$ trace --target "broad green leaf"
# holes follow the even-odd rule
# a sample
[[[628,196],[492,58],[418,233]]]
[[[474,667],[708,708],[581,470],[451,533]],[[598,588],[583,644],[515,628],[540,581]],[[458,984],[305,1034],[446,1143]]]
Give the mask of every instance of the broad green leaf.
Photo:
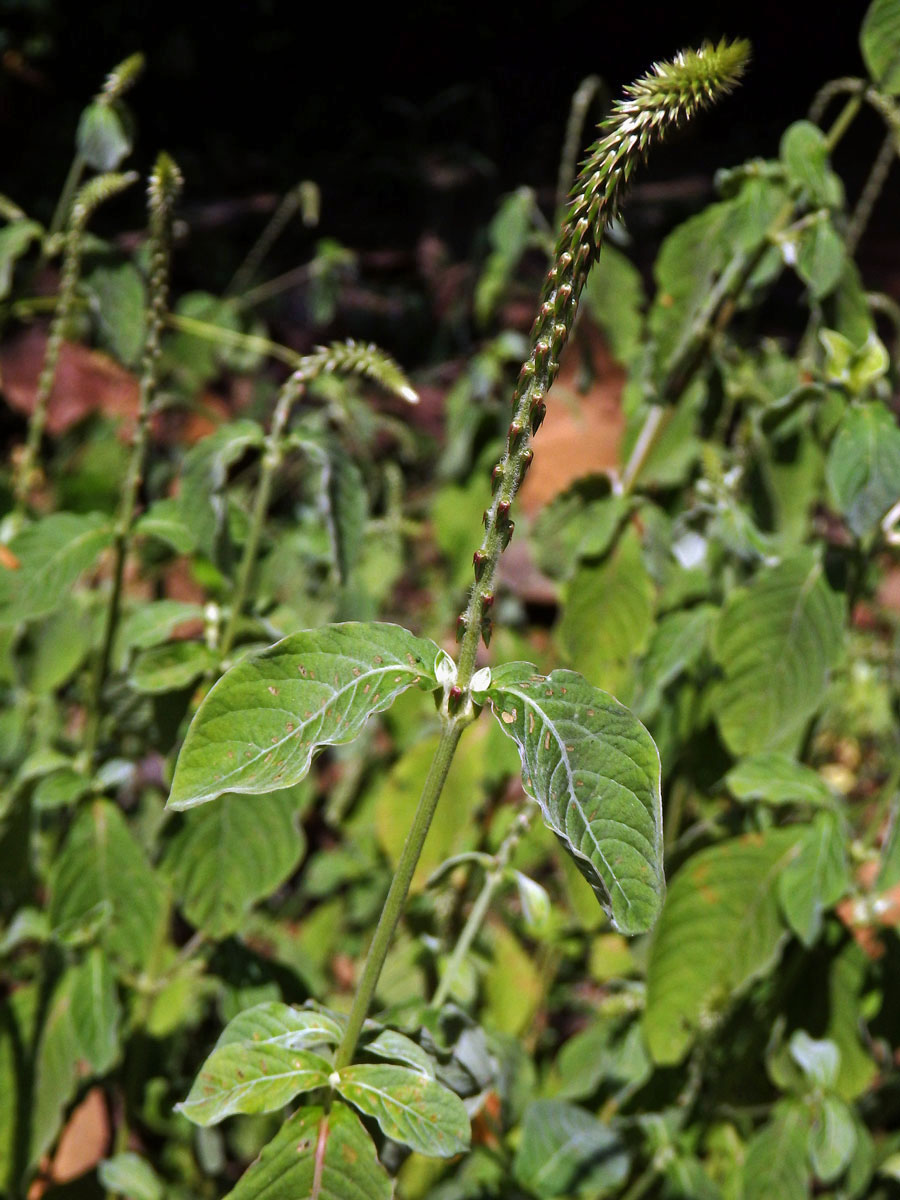
[[[304,850],[304,839],[298,827],[296,802],[292,796],[277,793],[253,798],[225,795],[215,804],[185,814],[184,823],[167,850],[163,865],[172,882],[175,898],[190,923],[213,938],[223,938],[239,930],[248,908],[276,890],[294,870]]]
[[[414,873],[411,886],[417,891],[423,888],[432,872],[446,859],[475,845],[475,815],[484,793],[485,740],[486,724],[478,724],[465,732],[460,753],[455,756],[427,839]],[[392,865],[397,865],[440,738],[439,733],[418,742],[402,754],[385,777],[374,797],[374,824],[379,843],[387,854]]]
[[[215,559],[219,542],[225,532],[227,512],[227,500],[224,491],[229,469],[250,450],[260,450],[264,440],[263,429],[255,422],[246,420],[232,421],[198,443],[186,456],[178,499],[180,519],[190,532],[199,548],[210,558]]]
[[[840,204],[842,197],[842,190],[839,180],[830,169],[827,141],[821,129],[810,121],[802,120],[791,124],[781,138],[780,157],[786,168],[788,180],[794,185],[804,189],[812,206],[834,207]]]
[[[869,75],[881,91],[894,95],[900,94],[900,0],[872,0],[865,17],[860,32],[860,47]]]
[[[131,684],[137,692],[148,694],[161,694],[186,688],[217,665],[217,655],[205,644],[197,641],[181,640],[151,647],[137,655],[131,673]]]
[[[808,1146],[811,1163],[818,1178],[825,1183],[832,1183],[844,1172],[853,1156],[857,1140],[856,1129],[852,1112],[844,1101],[834,1096],[824,1096],[821,1102],[813,1125],[809,1132]]]
[[[562,617],[558,629],[559,642],[571,664],[583,674],[610,688],[620,686],[631,658],[644,651],[651,635],[654,590],[652,581],[643,561],[639,537],[630,529],[622,538],[612,556],[600,566],[582,565],[567,585]]]
[[[27,982],[0,998],[0,1095],[9,1100],[0,1105],[0,1194],[13,1195],[20,1181],[15,1176],[19,1158],[16,1137],[21,1134],[22,1102],[33,1082],[31,1071],[32,1033],[37,1009],[42,1000],[37,982]],[[5,945],[0,953],[7,951]]]
[[[602,1084],[607,1088],[619,1088],[625,1085],[639,1085],[649,1077],[653,1068],[645,1047],[639,1021],[633,1021],[623,1033],[622,1022],[602,1019],[565,1042],[557,1059],[556,1068],[560,1076],[559,1097],[573,1100],[591,1096]]]
[[[301,1049],[336,1044],[342,1036],[342,1027],[333,1016],[315,1009],[298,1008],[275,1001],[265,1001],[241,1012],[228,1023],[217,1040],[214,1050],[238,1043],[246,1043],[260,1047],[272,1045],[290,1049]]]
[[[792,759],[786,755],[774,752],[764,752],[744,758],[725,775],[725,782],[732,795],[741,801],[757,800],[774,805],[794,803],[833,807],[834,797],[825,781],[811,768]]]
[[[130,262],[114,266],[100,265],[85,278],[84,285],[96,310],[101,342],[112,354],[127,366],[134,366],[138,361],[143,349],[145,334],[144,316],[146,301],[144,281],[138,271]]]
[[[667,236],[654,265],[657,294],[650,311],[649,328],[655,340],[656,369],[660,375],[676,351],[697,312],[706,299],[728,257],[728,232],[735,210],[735,202],[731,200],[708,206],[700,213],[681,224]]]
[[[162,882],[154,872],[119,809],[108,801],[96,800],[78,813],[51,877],[50,917],[53,927],[82,923],[98,910],[105,910],[106,916],[101,935],[102,944],[113,959],[128,967],[143,967],[149,958],[168,909],[168,899]]]
[[[225,1200],[390,1200],[392,1193],[390,1180],[378,1160],[373,1142],[357,1116],[343,1104],[335,1104],[327,1115],[321,1107],[302,1107],[290,1117],[233,1189]],[[321,1161],[317,1165],[317,1149],[321,1147]]]
[[[113,532],[110,522],[100,514],[55,513],[23,528],[9,543],[9,552],[19,563],[19,567],[0,566],[0,625],[35,620],[48,614],[70,601],[72,589],[83,572],[95,564],[100,554],[112,541]]]
[[[470,1142],[470,1121],[463,1102],[450,1090],[419,1071],[392,1065],[358,1064],[341,1069],[337,1091],[364,1114],[375,1119],[386,1136],[423,1154],[438,1157],[451,1157],[468,1149]]]
[[[532,234],[536,203],[532,188],[523,187],[505,197],[487,229],[491,250],[476,286],[474,300],[476,317],[480,326],[486,325],[492,316],[515,268],[528,246]]]
[[[222,342],[198,335],[189,329],[180,328],[168,342],[167,351],[191,385],[198,387],[214,377],[227,362],[232,348]],[[240,314],[234,301],[221,298],[204,291],[194,291],[181,296],[175,306],[175,315],[224,329],[232,333],[241,332]],[[227,437],[227,430],[238,425],[247,426],[250,422],[230,422],[213,436]]]
[[[616,1132],[584,1109],[561,1100],[535,1100],[526,1109],[513,1169],[516,1181],[541,1200],[552,1200],[556,1197],[582,1196],[590,1200],[601,1200],[618,1189],[628,1176],[630,1165],[627,1150]]]
[[[641,274],[628,258],[608,242],[588,276],[582,295],[582,302],[605,334],[612,354],[622,364],[629,364],[640,344],[643,326],[644,290]]]
[[[551,901],[546,889],[539,883],[520,871],[513,871],[511,876],[515,884],[524,923],[529,931],[538,933],[547,928],[551,913]]]
[[[824,217],[804,229],[801,235],[797,254],[796,269],[798,275],[807,285],[813,300],[820,300],[833,291],[842,277],[846,258],[846,250],[842,239],[828,218]]]
[[[94,623],[89,607],[79,603],[81,596],[76,596],[64,607],[51,614],[33,631],[34,651],[30,666],[29,679],[30,689],[37,694],[50,694],[74,674],[87,657],[94,639]]]
[[[181,504],[177,498],[168,497],[156,501],[140,516],[135,524],[135,533],[153,537],[166,544],[178,554],[189,554],[196,548],[197,540],[188,524]]]
[[[11,290],[15,265],[18,259],[27,251],[33,240],[40,237],[43,231],[41,226],[36,222],[28,220],[18,220],[6,224],[0,231],[0,299],[4,299]]]
[[[360,556],[363,545],[368,514],[368,503],[364,479],[359,469],[350,457],[335,447],[329,453],[327,493],[333,519],[333,531],[335,540],[334,553],[341,581],[346,584]]]
[[[76,135],[76,142],[79,152],[89,166],[98,172],[115,171],[132,150],[132,139],[122,108],[103,99],[92,102],[82,113]]]
[[[362,1048],[366,1053],[404,1064],[433,1079],[435,1074],[435,1065],[431,1056],[409,1037],[390,1029],[384,1029],[373,1040],[365,1043]]]
[[[98,1175],[100,1182],[107,1192],[124,1196],[131,1200],[164,1200],[165,1190],[164,1184],[148,1161],[134,1152],[124,1151],[109,1159],[104,1159],[98,1166]]]
[[[606,553],[629,507],[628,498],[608,494],[608,485],[591,477],[576,484],[541,510],[532,532],[532,540],[540,568],[554,579],[569,579],[582,559],[600,557]]]
[[[836,1044],[829,1039],[814,1039],[802,1029],[792,1033],[789,1043],[789,1049],[791,1057],[801,1069],[806,1078],[812,1086],[821,1089],[830,1089],[837,1083],[840,1067],[840,1052]]]
[[[489,693],[492,708],[506,734],[517,744],[522,764],[524,789],[539,803],[544,819],[573,858],[613,922],[623,933],[632,934],[648,931],[658,915],[665,889],[662,864],[662,827],[659,756],[651,737],[629,710],[573,672],[558,669],[544,678],[528,663],[514,663],[495,669]]]
[[[175,1108],[197,1125],[208,1126],[236,1113],[252,1114],[277,1111],[300,1093],[328,1085],[331,1066],[329,1060],[308,1050],[298,1049],[278,1041],[262,1041],[243,1040],[229,1042],[214,1049],[203,1065],[186,1099]]]
[[[791,928],[806,947],[812,946],[819,936],[824,912],[844,896],[852,883],[847,861],[844,836],[833,814],[822,814],[804,833],[796,848],[794,856],[779,878],[778,893],[783,913]]]
[[[105,1074],[117,1059],[119,1050],[119,1022],[121,1013],[115,977],[110,961],[99,947],[93,947],[87,954],[82,962],[72,971],[70,984],[71,1012],[77,1042],[81,1054],[97,1075]]]
[[[858,407],[851,407],[842,420],[828,453],[826,475],[831,496],[837,508],[846,518],[851,530],[860,538],[873,533],[886,513],[900,498],[900,430],[896,419],[883,403],[876,401]]]
[[[681,674],[695,664],[707,647],[711,626],[717,610],[712,606],[703,604],[696,607],[667,614],[658,623],[640,667],[638,698],[631,705],[642,719],[652,716],[661,705],[665,688]]]
[[[72,993],[73,973],[70,969],[60,981],[43,1016],[31,1081],[32,1097],[30,1163],[36,1163],[51,1146],[60,1129],[65,1108],[74,1095],[78,1081],[78,1064],[82,1051],[72,1013]]]
[[[713,711],[728,749],[737,755],[788,748],[797,738],[823,699],[829,675],[843,648],[844,600],[829,587],[822,567],[812,552],[803,551],[773,567],[761,570],[746,588],[735,591],[725,603],[714,633],[714,652],[724,671],[724,679],[716,690]]]
[[[771,1120],[753,1137],[748,1146],[743,1169],[743,1200],[807,1200],[810,1194],[807,1161],[808,1118],[804,1106],[793,1101],[784,1101],[775,1106]]]
[[[262,653],[248,657],[231,668],[210,691],[193,720],[178,760],[168,806],[187,809],[228,792],[258,794],[289,787],[305,777],[317,747],[353,741],[371,715],[385,710],[399,694],[411,686],[432,690],[436,685],[434,666],[441,652],[433,642],[416,637],[400,626],[378,623],[345,623],[293,634]]]
[[[749,834],[706,848],[689,859],[670,884],[667,899],[653,939],[647,970],[647,995],[643,1026],[651,1056],[660,1065],[674,1065],[682,1060],[698,1031],[727,1006],[731,997],[772,964],[785,937],[776,892],[777,877],[789,861],[798,837],[796,831],[774,829],[762,834]]]
[[[168,641],[174,632],[181,626],[203,620],[204,611],[201,605],[166,599],[145,603],[131,613],[121,625],[117,643],[121,652],[127,649],[146,649]]]
[[[503,1033],[519,1035],[532,1025],[544,994],[545,985],[533,955],[504,923],[498,922],[489,930],[490,960],[484,975],[484,1018],[486,1025]]]
[[[722,1200],[722,1192],[717,1184],[712,1181],[699,1160],[679,1155],[664,1163],[664,1174],[666,1182],[666,1200]]]

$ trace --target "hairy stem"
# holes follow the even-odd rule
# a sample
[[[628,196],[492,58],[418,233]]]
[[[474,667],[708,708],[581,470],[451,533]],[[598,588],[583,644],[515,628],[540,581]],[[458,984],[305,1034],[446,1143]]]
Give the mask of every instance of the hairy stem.
[[[440,741],[438,745],[377,926],[357,989],[345,1032],[336,1053],[334,1068],[339,1071],[351,1062],[365,1020],[372,1002],[394,932],[401,916],[414,873],[464,727],[474,719],[474,714],[468,709],[454,716],[445,718]]]

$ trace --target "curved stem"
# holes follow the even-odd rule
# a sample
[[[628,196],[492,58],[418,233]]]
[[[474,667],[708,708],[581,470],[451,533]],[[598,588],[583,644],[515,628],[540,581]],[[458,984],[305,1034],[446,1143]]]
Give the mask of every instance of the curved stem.
[[[223,659],[227,657],[233,645],[240,619],[248,596],[275,475],[283,460],[284,452],[282,437],[293,405],[302,393],[304,384],[300,375],[296,373],[287,380],[279,394],[261,462],[260,474],[254,499],[250,525],[237,575],[230,613],[219,649]]]
[[[885,137],[870,170],[868,177],[851,215],[846,234],[845,243],[848,256],[853,256],[870,219],[874,207],[883,189],[896,152],[893,134],[889,132]]]
[[[484,921],[494,895],[502,881],[503,871],[494,868],[486,876],[480,892],[471,910],[458,940],[442,974],[440,982],[431,1001],[431,1007],[440,1008],[447,1000],[461,968]]]
[[[293,368],[300,367],[304,357],[289,348],[260,335],[248,334],[218,326],[195,318],[169,313],[166,318],[166,324],[172,328],[217,344],[231,346],[265,355],[280,361]]]
[[[490,867],[486,874],[481,890],[472,908],[444,971],[431,1002],[433,1008],[440,1008],[447,999],[460,969],[484,921],[495,893],[503,880],[505,870],[519,842],[529,827],[535,810],[533,804],[518,817],[493,857],[489,859]]]
[[[603,82],[598,75],[589,75],[582,80],[572,98],[558,174],[556,196],[557,225],[562,223],[567,198],[577,172],[577,163],[585,120],[589,109]]]
[[[414,818],[402,850],[395,874],[372,940],[345,1031],[335,1057],[335,1069],[339,1071],[352,1061],[360,1033],[372,1002],[394,932],[401,916],[412,879],[418,861],[464,727],[474,719],[472,713],[465,711],[454,717],[445,718],[442,734],[428,773]]]

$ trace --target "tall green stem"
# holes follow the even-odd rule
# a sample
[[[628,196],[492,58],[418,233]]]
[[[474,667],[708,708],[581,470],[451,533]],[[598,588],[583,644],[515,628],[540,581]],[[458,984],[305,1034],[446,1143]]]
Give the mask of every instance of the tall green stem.
[[[351,1062],[365,1020],[372,1002],[394,932],[401,916],[414,873],[464,727],[475,717],[471,710],[465,710],[455,716],[445,717],[441,737],[425,782],[414,818],[405,842],[367,957],[344,1034],[335,1056],[335,1069],[340,1070]]]

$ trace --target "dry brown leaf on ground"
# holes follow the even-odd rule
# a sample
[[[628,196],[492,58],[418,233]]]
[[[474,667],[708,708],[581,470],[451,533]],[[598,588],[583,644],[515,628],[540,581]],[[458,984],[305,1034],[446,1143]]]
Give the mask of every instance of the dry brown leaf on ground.
[[[92,1087],[72,1112],[64,1128],[52,1158],[43,1164],[41,1173],[28,1190],[28,1200],[38,1200],[54,1185],[65,1184],[82,1176],[95,1168],[108,1152],[111,1133],[109,1115],[103,1091],[98,1087]]]
[[[62,433],[94,412],[122,419],[129,426],[135,421],[139,400],[138,379],[108,355],[80,344],[63,341],[55,381],[48,408],[47,431],[54,436]],[[33,410],[37,393],[38,381],[45,357],[47,338],[45,329],[34,326],[9,342],[0,351],[0,391],[11,408],[29,415]]]
[[[584,322],[579,329],[579,335],[563,359],[561,370],[550,395],[547,416],[535,440],[535,458],[519,494],[522,509],[532,516],[581,477],[617,467],[624,422],[620,400],[625,373],[611,358],[599,333]],[[586,346],[594,379],[586,392],[579,390],[578,384],[583,365],[583,354]]]

